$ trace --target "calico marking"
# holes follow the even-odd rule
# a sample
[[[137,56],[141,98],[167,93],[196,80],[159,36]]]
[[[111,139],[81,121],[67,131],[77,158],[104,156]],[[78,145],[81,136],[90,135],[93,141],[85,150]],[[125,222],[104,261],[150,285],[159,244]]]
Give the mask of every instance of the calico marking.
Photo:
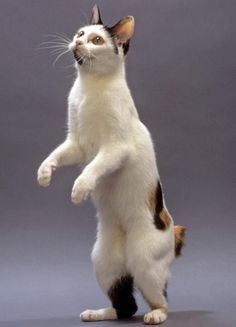
[[[138,308],[135,300],[133,294],[133,278],[129,275],[122,277],[115,282],[113,286],[109,289],[108,295],[111,301],[113,306],[116,310],[118,319],[129,318],[136,312]]]
[[[165,231],[171,224],[172,219],[171,219],[170,215],[167,210],[164,206],[163,199],[163,194],[161,185],[160,181],[158,181],[156,189],[151,192],[149,199],[149,207],[151,211],[154,215],[154,223],[157,229]]]
[[[183,226],[177,225],[174,227],[175,241],[175,256],[177,257],[181,255],[183,246],[185,245],[185,240],[186,228]]]

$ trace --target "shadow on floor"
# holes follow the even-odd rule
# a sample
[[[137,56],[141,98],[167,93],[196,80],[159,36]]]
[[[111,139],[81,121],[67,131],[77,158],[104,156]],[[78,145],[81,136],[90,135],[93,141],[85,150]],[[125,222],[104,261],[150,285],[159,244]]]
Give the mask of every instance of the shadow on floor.
[[[87,323],[80,322],[79,317],[69,317],[47,318],[43,318],[24,320],[4,321],[0,321],[0,327],[68,327],[91,326],[122,326],[131,325],[134,327],[143,325],[143,316],[139,315],[128,320],[112,321],[103,321],[99,322]],[[214,319],[214,313],[206,311],[184,311],[182,312],[170,312],[167,322],[163,324],[163,327],[202,327],[216,327],[216,319]]]

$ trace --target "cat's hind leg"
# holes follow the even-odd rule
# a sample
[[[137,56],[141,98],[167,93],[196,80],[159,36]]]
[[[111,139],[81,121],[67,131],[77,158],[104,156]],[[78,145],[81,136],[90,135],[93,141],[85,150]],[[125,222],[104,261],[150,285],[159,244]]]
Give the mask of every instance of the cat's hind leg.
[[[144,315],[144,323],[152,325],[164,322],[167,318],[168,308],[166,287],[169,274],[169,266],[174,256],[174,245],[173,232],[170,227],[170,231],[162,231],[152,230],[152,228],[139,226],[140,229],[132,231],[128,238],[127,244],[128,268],[134,277],[134,282],[141,292],[152,310]]]
[[[116,319],[129,318],[137,311],[137,306],[133,294],[133,278],[127,272],[125,262],[125,235],[118,225],[110,223],[103,224],[101,221],[98,227],[98,232],[97,239],[92,252],[92,259],[98,283],[103,291],[108,297],[112,303],[112,307],[98,310],[87,310],[81,313],[80,317],[82,321],[114,320]]]

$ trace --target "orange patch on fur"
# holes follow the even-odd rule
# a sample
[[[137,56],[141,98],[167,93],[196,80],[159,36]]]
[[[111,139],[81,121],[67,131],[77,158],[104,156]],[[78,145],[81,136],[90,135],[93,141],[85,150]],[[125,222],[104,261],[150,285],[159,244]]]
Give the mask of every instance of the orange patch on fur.
[[[161,219],[164,223],[166,227],[166,229],[169,228],[170,224],[171,226],[172,219],[169,213],[166,208],[163,208],[160,214],[160,217]]]
[[[174,227],[175,241],[175,252],[176,256],[180,256],[181,254],[182,247],[185,245],[185,240],[186,228],[183,226],[177,225]]]

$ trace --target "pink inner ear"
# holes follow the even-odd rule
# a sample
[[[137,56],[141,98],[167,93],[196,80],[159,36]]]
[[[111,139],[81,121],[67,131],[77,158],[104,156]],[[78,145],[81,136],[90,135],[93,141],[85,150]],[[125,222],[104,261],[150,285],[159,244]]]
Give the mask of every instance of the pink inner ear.
[[[120,42],[125,43],[132,37],[134,30],[134,18],[130,16],[129,16],[125,18],[121,21],[117,27],[116,32],[118,38]]]

